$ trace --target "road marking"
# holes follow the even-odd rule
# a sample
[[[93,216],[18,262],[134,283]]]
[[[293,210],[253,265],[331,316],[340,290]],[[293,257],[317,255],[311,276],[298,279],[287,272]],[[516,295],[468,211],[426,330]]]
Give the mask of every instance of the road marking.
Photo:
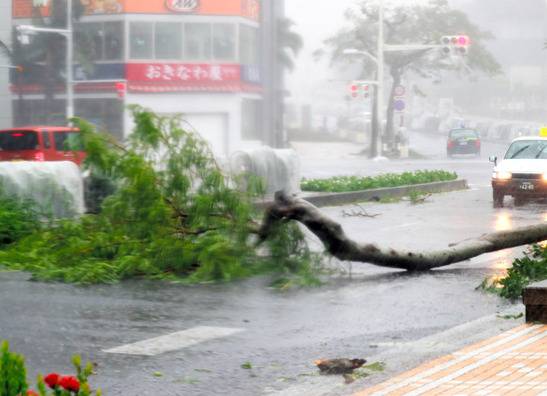
[[[102,351],[107,353],[150,356],[152,356],[181,349],[201,343],[210,340],[225,337],[242,332],[245,329],[237,328],[230,328],[216,327],[200,326],[182,331],[121,346]]]

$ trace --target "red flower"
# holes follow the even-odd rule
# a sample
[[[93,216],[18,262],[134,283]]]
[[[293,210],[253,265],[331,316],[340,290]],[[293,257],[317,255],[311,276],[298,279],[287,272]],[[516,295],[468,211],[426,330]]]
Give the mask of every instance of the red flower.
[[[59,381],[59,385],[63,388],[69,391],[78,392],[80,388],[80,384],[77,378],[73,376],[62,376]]]
[[[59,386],[59,381],[60,377],[59,374],[55,373],[50,373],[44,378],[44,382],[52,389],[55,389],[58,384]]]
[[[39,395],[36,391],[32,390],[27,390],[26,396],[39,396]]]

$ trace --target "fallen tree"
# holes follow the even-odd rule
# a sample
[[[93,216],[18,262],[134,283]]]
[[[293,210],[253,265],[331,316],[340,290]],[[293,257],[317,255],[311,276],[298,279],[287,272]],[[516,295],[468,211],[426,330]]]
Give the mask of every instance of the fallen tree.
[[[266,208],[259,232],[259,243],[266,240],[273,230],[281,223],[291,220],[300,222],[319,238],[325,246],[328,253],[341,260],[368,263],[384,267],[395,268],[411,271],[425,271],[463,261],[487,253],[513,247],[535,243],[547,240],[547,223],[519,228],[509,231],[503,231],[485,234],[475,239],[467,240],[461,243],[451,245],[446,249],[429,252],[416,252],[382,248],[374,244],[360,243],[355,241],[346,235],[341,225],[322,213],[319,209],[303,199],[291,196],[283,192],[277,192],[273,203]]]

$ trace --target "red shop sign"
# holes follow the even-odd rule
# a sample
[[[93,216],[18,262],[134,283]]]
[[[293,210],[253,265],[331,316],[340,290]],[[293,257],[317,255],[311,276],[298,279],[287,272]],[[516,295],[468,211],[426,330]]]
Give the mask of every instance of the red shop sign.
[[[150,63],[146,64],[127,64],[127,79],[130,81],[172,83],[186,83],[191,84],[196,83],[221,84],[227,82],[236,82],[241,80],[241,70],[240,65],[226,64],[217,65],[205,64],[185,64],[163,63]]]

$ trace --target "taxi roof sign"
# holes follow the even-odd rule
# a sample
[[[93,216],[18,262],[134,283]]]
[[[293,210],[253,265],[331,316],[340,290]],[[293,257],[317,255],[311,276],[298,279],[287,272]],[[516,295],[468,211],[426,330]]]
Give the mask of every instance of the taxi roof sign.
[[[540,130],[540,137],[547,137],[547,127],[541,127]]]

